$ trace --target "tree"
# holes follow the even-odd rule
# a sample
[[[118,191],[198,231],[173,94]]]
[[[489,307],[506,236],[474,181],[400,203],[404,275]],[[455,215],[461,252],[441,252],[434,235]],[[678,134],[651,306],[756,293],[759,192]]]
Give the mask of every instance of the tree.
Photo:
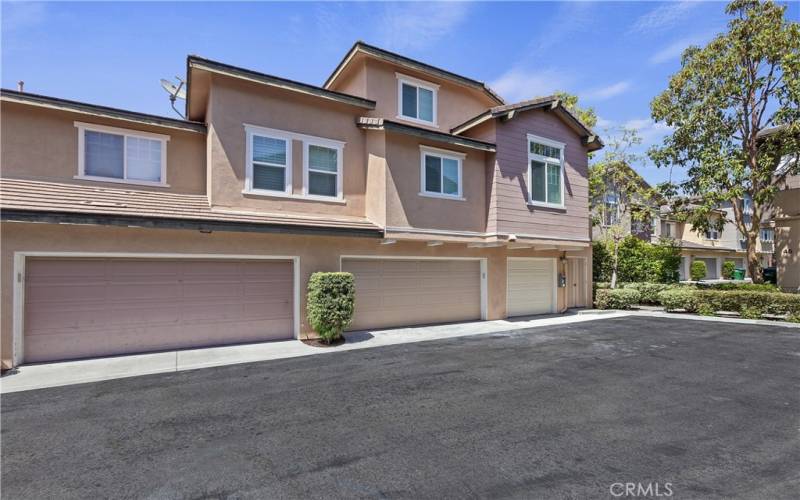
[[[595,127],[597,123],[597,116],[595,110],[591,107],[585,108],[579,107],[578,103],[579,99],[577,96],[563,91],[558,91],[555,94],[563,103],[566,108],[570,111],[585,125],[590,129]]]
[[[641,159],[630,150],[641,143],[641,139],[636,130],[623,128],[619,134],[609,139],[602,159],[589,167],[589,191],[590,205],[593,213],[592,224],[600,227],[601,237],[610,245],[611,263],[611,275],[610,288],[616,288],[619,269],[619,256],[620,244],[630,232],[622,224],[626,219],[648,221],[652,215],[649,210],[655,199],[654,191],[630,165]]]
[[[756,246],[762,218],[770,214],[775,193],[785,183],[787,176],[800,173],[800,162],[789,163],[787,168],[778,169],[782,157],[799,154],[800,148],[800,24],[784,19],[786,7],[777,5],[771,1],[735,0],[727,6],[726,13],[731,16],[727,32],[717,35],[705,48],[689,47],[682,56],[681,69],[670,78],[668,88],[651,102],[652,119],[664,122],[674,130],[659,146],[650,149],[650,158],[660,167],[686,167],[687,179],[670,189],[679,189],[693,198],[691,208],[683,207],[687,220],[699,234],[710,228],[721,229],[727,220],[710,216],[722,202],[731,202],[735,225],[747,242],[747,263],[750,274],[757,283],[762,281]],[[745,213],[743,200],[750,198],[752,212]]]

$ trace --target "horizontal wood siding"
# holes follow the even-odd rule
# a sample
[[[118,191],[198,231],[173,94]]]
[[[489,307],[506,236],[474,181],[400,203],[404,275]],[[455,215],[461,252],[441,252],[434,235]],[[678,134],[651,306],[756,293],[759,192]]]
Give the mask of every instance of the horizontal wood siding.
[[[531,110],[523,113],[508,122],[497,121],[495,141],[497,145],[496,166],[488,214],[496,219],[488,225],[495,225],[498,232],[504,232],[586,240],[589,236],[588,169],[587,149],[581,143],[580,137],[554,114],[540,110]],[[566,143],[565,157],[564,192],[565,209],[558,209],[527,206],[529,188],[528,171],[527,138],[528,133]]]

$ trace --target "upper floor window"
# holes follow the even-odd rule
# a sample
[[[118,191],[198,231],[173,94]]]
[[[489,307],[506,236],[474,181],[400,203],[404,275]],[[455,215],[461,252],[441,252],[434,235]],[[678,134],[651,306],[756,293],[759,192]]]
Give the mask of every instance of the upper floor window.
[[[291,193],[292,179],[291,159],[292,155],[292,139],[290,135],[281,132],[266,129],[262,130],[247,128],[247,162],[246,169],[245,190],[251,192]]]
[[[342,145],[334,142],[305,140],[304,167],[304,186],[306,195],[336,198],[342,198]]]
[[[770,228],[763,228],[760,235],[762,243],[763,242],[773,242],[774,240],[774,229]]]
[[[673,238],[676,236],[676,230],[675,223],[671,222],[662,222],[662,237]]]
[[[705,238],[709,240],[719,240],[720,235],[720,231],[716,229],[710,229],[705,231]]]
[[[398,86],[398,118],[409,120],[435,126],[437,122],[437,103],[438,85],[426,82],[405,75],[397,74]]]
[[[603,221],[605,226],[609,226],[617,224],[619,222],[618,199],[616,193],[610,192],[606,194],[604,202],[604,219]]]
[[[79,134],[78,161],[78,174],[76,178],[109,182],[118,182],[158,186],[166,186],[166,148],[169,136],[85,123],[75,122]]]
[[[563,182],[564,144],[528,134],[528,141],[529,178],[530,204],[558,207],[563,208]]]
[[[458,199],[463,199],[462,170],[462,165],[465,155],[460,153],[424,147],[421,150],[421,195]]]

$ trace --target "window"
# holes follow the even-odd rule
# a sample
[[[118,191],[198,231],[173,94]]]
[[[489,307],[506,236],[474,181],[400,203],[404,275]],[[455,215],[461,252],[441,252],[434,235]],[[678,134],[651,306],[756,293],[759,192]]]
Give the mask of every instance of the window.
[[[603,221],[605,226],[609,226],[617,224],[619,222],[618,199],[616,193],[610,192],[606,194],[604,204],[604,219]]]
[[[342,198],[342,193],[342,144],[324,141],[307,139],[305,143],[304,158],[304,187],[306,195],[315,197]]]
[[[529,203],[535,205],[563,207],[563,158],[564,144],[546,139],[528,135],[529,184],[530,196]]]
[[[166,186],[166,146],[169,136],[78,122],[74,122],[79,134],[78,178],[91,180],[161,186]]]
[[[437,101],[438,85],[433,84],[426,82],[407,76],[396,73],[398,80],[398,118],[419,122],[435,126],[437,119]]]
[[[764,242],[773,242],[774,240],[774,229],[770,228],[765,228],[761,229],[761,241]]]
[[[662,228],[662,236],[668,238],[674,238],[676,233],[675,228],[675,223],[669,222],[664,222]]]
[[[465,154],[430,148],[421,148],[421,195],[458,199],[463,199],[462,172],[462,165]]]
[[[718,240],[720,235],[720,231],[716,229],[710,229],[705,232],[705,238],[709,240]]]
[[[291,159],[292,155],[291,151],[292,137],[279,131],[259,130],[247,127],[247,158],[245,188],[246,192],[291,193]]]

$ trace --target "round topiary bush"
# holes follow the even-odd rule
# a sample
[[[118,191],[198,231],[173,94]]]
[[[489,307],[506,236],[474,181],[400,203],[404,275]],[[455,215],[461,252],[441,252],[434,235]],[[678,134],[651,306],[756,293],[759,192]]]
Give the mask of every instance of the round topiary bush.
[[[598,289],[596,293],[595,306],[599,309],[629,309],[631,306],[639,303],[641,295],[637,290],[631,289]]]
[[[730,261],[723,262],[722,271],[722,277],[729,280],[733,278],[733,274],[736,267],[734,262]]]
[[[702,261],[694,261],[691,265],[690,272],[690,276],[693,281],[697,281],[701,280],[705,278],[707,273],[706,263]]]
[[[322,340],[328,343],[339,338],[344,330],[350,323],[353,317],[355,288],[353,274],[343,272],[317,272],[312,274],[308,283],[307,306],[307,315],[310,325],[319,335]]]

